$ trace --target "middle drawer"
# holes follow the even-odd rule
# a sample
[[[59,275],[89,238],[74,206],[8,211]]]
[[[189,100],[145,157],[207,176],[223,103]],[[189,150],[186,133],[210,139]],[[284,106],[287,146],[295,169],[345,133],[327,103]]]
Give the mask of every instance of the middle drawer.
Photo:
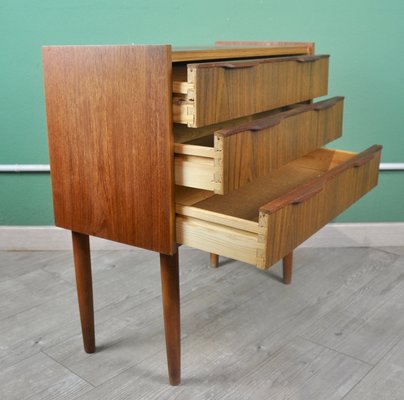
[[[289,110],[228,128],[218,130],[206,136],[183,143],[175,143],[175,183],[179,185],[208,190],[212,191],[217,194],[225,194],[241,187],[257,178],[266,174],[320,147],[341,136],[342,131],[343,97],[336,97],[311,104],[297,106]]]

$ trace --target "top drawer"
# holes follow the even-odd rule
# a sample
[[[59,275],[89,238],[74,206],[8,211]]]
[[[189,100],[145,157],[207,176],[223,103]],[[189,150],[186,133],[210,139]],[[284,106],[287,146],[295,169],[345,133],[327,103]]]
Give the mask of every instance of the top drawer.
[[[327,94],[328,84],[328,55],[283,57],[248,60],[241,60],[221,62],[182,65],[174,64],[173,69],[173,118],[174,122],[186,124],[190,127],[198,127],[212,124],[304,101]]]

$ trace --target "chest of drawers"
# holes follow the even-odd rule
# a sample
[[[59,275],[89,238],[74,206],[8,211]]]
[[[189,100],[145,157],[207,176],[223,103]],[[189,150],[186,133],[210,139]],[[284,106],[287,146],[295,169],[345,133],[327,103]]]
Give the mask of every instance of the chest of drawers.
[[[329,56],[315,54],[311,43],[240,43],[234,42],[201,49],[173,49],[169,46],[52,46],[43,48],[45,90],[55,225],[72,231],[74,255],[84,346],[87,353],[95,350],[89,235],[137,246],[160,253],[163,302],[170,384],[178,384],[180,380],[180,319],[177,245],[185,244],[218,255],[227,256],[266,269],[283,258],[285,267],[285,281],[290,281],[292,252],[301,243],[376,185],[381,147],[375,145],[358,154],[321,147],[342,135],[343,97],[337,97],[312,103],[313,99],[327,94]]]

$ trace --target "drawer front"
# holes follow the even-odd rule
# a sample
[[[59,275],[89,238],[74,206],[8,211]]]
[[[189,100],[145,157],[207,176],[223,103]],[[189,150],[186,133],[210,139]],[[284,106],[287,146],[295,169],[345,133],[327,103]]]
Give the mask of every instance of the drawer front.
[[[248,125],[225,131],[219,131],[215,136],[215,193],[224,194],[241,187],[257,178],[277,169],[283,165],[323,146],[341,136],[342,132],[343,98],[339,97],[310,105],[302,106],[269,118],[255,121]]]
[[[213,143],[204,146],[188,144],[176,144],[175,171],[175,184],[210,190],[218,194],[226,194],[245,185],[253,180],[274,170],[289,162],[302,156],[320,147],[341,136],[342,130],[343,97],[337,97],[308,105],[302,105],[288,111],[269,116],[215,132]]]
[[[258,266],[262,268],[267,268],[289,253],[318,230],[332,220],[374,187],[377,183],[380,158],[380,146],[374,146],[356,157],[336,167],[320,178],[262,207],[260,211],[260,226],[265,227],[262,237],[266,244],[262,250],[261,257],[257,258]]]
[[[288,164],[276,171],[241,189],[224,196],[213,195],[208,197],[206,192],[185,194],[182,201],[177,195],[176,204],[177,218],[176,222],[178,243],[180,243],[255,265],[259,268],[266,269],[278,261],[369,191],[377,184],[381,146],[374,146],[359,154],[321,149]],[[199,201],[198,196],[203,199]]]
[[[187,94],[182,96],[174,96],[173,107],[173,114],[174,122],[185,123],[191,127],[198,127],[212,124],[253,114],[326,95],[328,87],[328,56],[300,56],[244,61],[220,62],[188,65],[188,87]],[[173,86],[179,86],[175,81]]]

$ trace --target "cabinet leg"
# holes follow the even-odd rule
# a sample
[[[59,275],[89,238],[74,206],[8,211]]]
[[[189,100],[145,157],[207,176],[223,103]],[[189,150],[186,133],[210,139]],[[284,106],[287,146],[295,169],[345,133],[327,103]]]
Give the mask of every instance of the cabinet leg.
[[[181,362],[180,339],[180,302],[179,279],[179,271],[178,252],[171,256],[160,254],[160,264],[161,272],[162,292],[163,308],[167,358],[169,378],[170,384],[174,386],[179,385],[181,378]]]
[[[287,284],[291,284],[292,277],[293,263],[293,251],[292,251],[283,258],[283,283],[289,285]]]
[[[88,353],[94,353],[95,351],[94,313],[93,301],[92,280],[90,255],[89,236],[75,232],[72,232],[72,237],[77,290],[83,340],[84,350]]]
[[[219,256],[217,254],[211,253],[210,254],[210,267],[215,268],[217,268],[219,263]]]

